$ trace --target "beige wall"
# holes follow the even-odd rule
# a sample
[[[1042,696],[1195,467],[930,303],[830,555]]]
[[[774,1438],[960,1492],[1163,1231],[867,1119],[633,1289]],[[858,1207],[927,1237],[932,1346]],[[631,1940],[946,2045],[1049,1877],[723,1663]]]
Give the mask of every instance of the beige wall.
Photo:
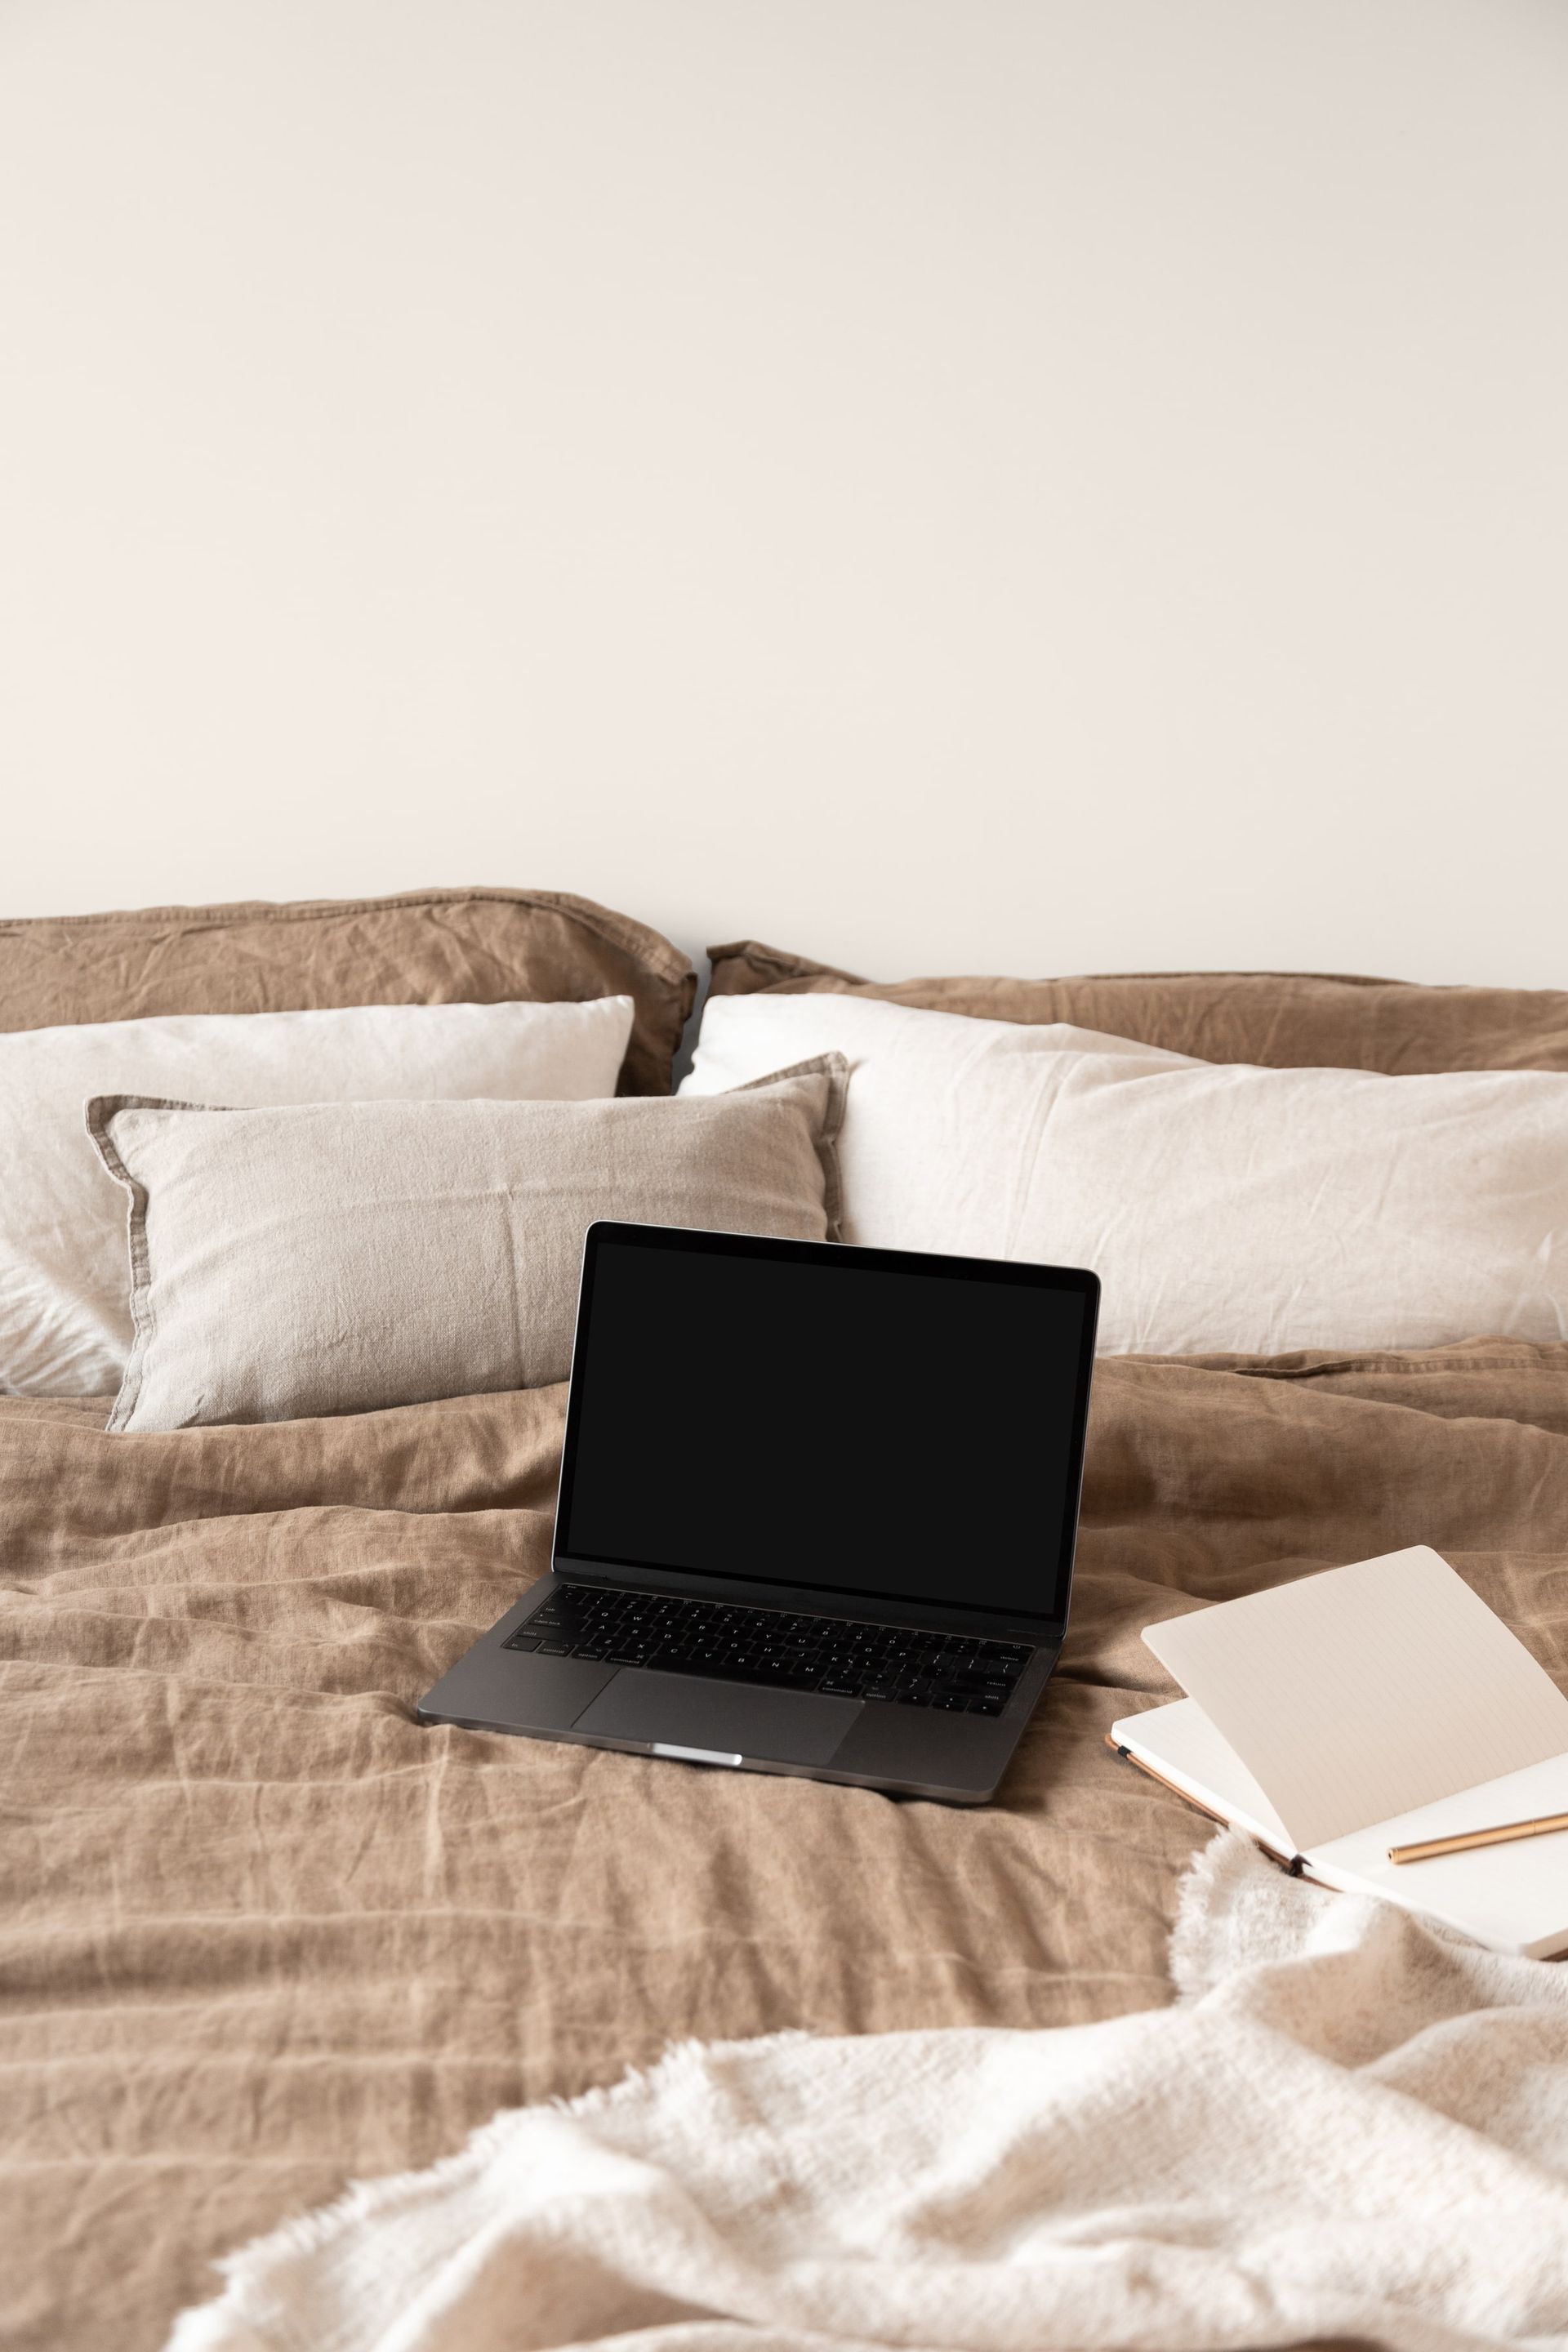
[[[875,971],[1274,963],[1567,984],[1568,11],[1555,0],[7,0],[0,14],[0,913],[239,895],[311,896],[473,879],[574,887],[646,915],[689,946],[746,930]]]

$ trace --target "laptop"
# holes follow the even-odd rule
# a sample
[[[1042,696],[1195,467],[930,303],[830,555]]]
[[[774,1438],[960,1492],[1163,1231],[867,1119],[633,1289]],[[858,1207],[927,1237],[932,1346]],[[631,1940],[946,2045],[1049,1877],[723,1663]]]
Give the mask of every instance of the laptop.
[[[552,1568],[422,1700],[419,1720],[591,1745],[713,1768],[798,1775],[959,1804],[991,1798],[1053,1671],[1066,1630],[1100,1287],[1093,1273],[1033,1265],[603,1222],[585,1237]]]

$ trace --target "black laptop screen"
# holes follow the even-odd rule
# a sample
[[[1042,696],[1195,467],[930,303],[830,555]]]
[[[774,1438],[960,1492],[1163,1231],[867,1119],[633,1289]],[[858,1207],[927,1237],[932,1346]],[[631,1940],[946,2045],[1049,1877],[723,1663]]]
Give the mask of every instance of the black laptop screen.
[[[1075,1521],[1096,1286],[1082,1275],[806,1244],[723,1244],[606,1226],[595,1229],[586,1267],[556,1543],[557,1559],[575,1564],[634,1567],[1049,1620],[1064,1612]]]

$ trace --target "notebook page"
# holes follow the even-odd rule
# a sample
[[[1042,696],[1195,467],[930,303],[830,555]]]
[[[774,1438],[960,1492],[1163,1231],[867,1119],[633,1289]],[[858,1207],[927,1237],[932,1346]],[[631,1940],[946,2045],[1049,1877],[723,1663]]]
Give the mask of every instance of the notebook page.
[[[1525,1819],[1568,1812],[1568,1755],[1564,1755],[1316,1848],[1308,1861],[1334,1883],[1346,1882],[1447,1924],[1495,1948],[1541,1955],[1568,1946],[1568,1831],[1402,1865],[1388,1862],[1388,1846]]]
[[[1111,1737],[1133,1757],[1145,1763],[1200,1805],[1260,1839],[1288,1857],[1293,1843],[1261,1788],[1194,1701],[1184,1699],[1122,1719],[1111,1727]]]
[[[1195,1612],[1146,1629],[1143,1639],[1209,1717],[1266,1792],[1300,1852],[1568,1751],[1568,1698],[1486,1604],[1433,1549],[1416,1547]]]

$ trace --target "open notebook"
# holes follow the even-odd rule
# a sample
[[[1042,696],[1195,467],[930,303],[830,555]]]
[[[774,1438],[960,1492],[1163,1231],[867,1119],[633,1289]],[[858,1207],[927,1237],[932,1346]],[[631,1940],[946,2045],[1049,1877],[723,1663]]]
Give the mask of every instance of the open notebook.
[[[1387,1860],[1390,1846],[1568,1810],[1568,1699],[1504,1624],[1435,1550],[1419,1546],[1163,1622],[1142,1637],[1190,1696],[1117,1722],[1109,1737],[1121,1753],[1331,1887],[1375,1895],[1449,1925],[1494,1949],[1543,1958],[1568,1949],[1568,1832],[1398,1865]]]

